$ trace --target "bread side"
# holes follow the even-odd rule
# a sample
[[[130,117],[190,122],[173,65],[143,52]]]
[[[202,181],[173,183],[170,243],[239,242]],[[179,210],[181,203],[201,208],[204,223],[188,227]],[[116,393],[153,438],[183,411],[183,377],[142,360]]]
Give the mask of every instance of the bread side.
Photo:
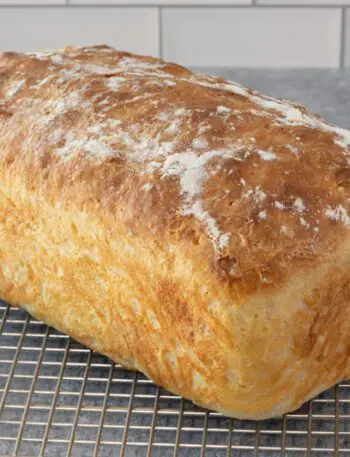
[[[180,67],[156,59],[133,56],[105,47],[92,47],[32,55],[4,53],[0,61],[0,82],[1,220],[0,230],[1,248],[0,295],[11,303],[23,306],[35,316],[128,367],[141,370],[159,384],[202,405],[236,417],[259,418],[274,416],[298,407],[303,401],[349,374],[349,281],[348,190],[350,133],[327,124],[294,105],[269,99],[242,87],[214,78],[196,75]]]

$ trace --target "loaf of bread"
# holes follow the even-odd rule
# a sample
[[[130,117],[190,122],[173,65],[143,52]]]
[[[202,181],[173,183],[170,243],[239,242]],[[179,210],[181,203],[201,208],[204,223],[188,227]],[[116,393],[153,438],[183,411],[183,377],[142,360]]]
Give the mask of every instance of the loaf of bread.
[[[230,416],[256,419],[276,416],[299,407],[305,401],[350,374],[350,132],[327,124],[301,106],[269,98],[242,86],[217,78],[201,75],[162,60],[118,52],[106,45],[27,54],[7,52],[0,55],[0,297],[124,366],[144,373],[154,382],[197,403]]]

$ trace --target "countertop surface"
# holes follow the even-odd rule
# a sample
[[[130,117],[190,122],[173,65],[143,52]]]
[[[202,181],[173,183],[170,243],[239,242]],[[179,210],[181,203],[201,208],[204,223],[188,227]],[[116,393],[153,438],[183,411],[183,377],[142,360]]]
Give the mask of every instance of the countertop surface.
[[[260,91],[265,94],[279,98],[284,98],[301,104],[307,107],[313,112],[321,116],[328,121],[342,127],[350,129],[350,70],[306,69],[238,69],[216,68],[196,68],[196,70],[205,73],[220,76],[240,83],[244,85]]]

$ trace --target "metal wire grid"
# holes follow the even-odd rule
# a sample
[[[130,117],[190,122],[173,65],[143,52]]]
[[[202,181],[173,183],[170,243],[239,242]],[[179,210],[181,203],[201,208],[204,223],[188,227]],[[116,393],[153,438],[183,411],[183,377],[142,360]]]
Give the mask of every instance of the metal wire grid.
[[[197,457],[214,457],[341,456],[350,455],[350,383],[343,383],[323,394],[294,413],[286,415],[283,419],[258,422],[233,420],[195,406],[188,401],[173,395],[154,385],[141,374],[132,372],[112,363],[108,359],[85,348],[69,338],[33,319],[25,312],[0,302],[0,417],[0,456],[81,457],[166,457],[170,456]]]

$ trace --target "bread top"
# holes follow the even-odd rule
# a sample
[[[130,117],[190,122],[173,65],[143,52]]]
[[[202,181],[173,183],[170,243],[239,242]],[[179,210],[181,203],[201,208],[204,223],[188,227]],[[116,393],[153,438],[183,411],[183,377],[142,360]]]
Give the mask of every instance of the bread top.
[[[301,268],[314,266],[330,258],[348,235],[350,224],[350,132],[330,125],[300,106],[264,96],[240,85],[217,78],[194,73],[180,66],[157,59],[119,52],[105,45],[80,48],[65,48],[58,51],[26,54],[7,52],[0,54],[0,149],[6,171],[22,178],[27,188],[54,204],[74,205],[75,209],[92,212],[122,223],[127,231],[166,246],[174,242],[191,256],[201,258],[219,279],[231,287],[253,293],[259,288],[279,287]]]

